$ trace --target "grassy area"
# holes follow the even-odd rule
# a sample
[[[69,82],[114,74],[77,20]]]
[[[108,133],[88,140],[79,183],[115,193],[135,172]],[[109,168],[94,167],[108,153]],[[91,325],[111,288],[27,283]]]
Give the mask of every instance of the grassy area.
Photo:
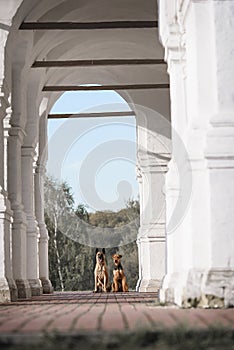
[[[119,350],[125,350],[132,349],[136,350],[140,349],[151,350],[151,349],[158,350],[227,350],[234,350],[234,330],[222,329],[213,328],[215,329],[195,331],[180,328],[176,329],[163,331],[141,331],[132,333],[110,334],[77,335],[65,336],[57,334],[50,335],[46,335],[38,341],[33,340],[15,344],[9,339],[0,339],[0,346],[1,350],[85,350],[89,350],[93,349],[98,350],[106,350],[110,349]]]

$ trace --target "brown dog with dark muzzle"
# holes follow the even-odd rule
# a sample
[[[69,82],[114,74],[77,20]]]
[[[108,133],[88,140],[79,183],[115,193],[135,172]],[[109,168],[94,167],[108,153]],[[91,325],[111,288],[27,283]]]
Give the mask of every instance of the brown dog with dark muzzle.
[[[112,291],[115,292],[128,292],[128,286],[126,281],[126,277],[124,273],[124,271],[122,265],[120,261],[122,257],[122,255],[116,254],[115,253],[112,257],[115,266],[113,272],[113,276]]]
[[[108,273],[106,264],[105,253],[105,249],[102,249],[101,251],[98,249],[96,249],[96,263],[94,272],[95,284],[95,288],[93,292],[97,293],[98,292],[107,292],[108,277]]]

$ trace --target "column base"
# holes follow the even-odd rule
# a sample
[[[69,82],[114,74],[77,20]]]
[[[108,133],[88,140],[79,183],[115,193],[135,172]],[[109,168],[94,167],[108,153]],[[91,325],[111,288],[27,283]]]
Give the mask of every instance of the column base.
[[[141,227],[139,235],[143,235],[140,237],[138,237],[138,246],[140,251],[139,258],[140,276],[137,285],[137,290],[140,292],[157,292],[162,284],[162,280],[165,275],[165,236],[159,236],[161,233],[161,225],[158,225],[158,231],[154,231],[154,236],[143,236],[148,230],[146,225]],[[150,225],[151,228],[157,226],[155,225]]]
[[[4,256],[5,266],[5,276],[2,280],[6,282],[0,282],[1,285],[0,289],[5,290],[6,283],[10,291],[10,297],[11,301],[16,301],[18,297],[18,293],[17,288],[15,282],[12,277],[6,277],[8,276],[12,276],[11,245],[11,222],[13,213],[10,208],[10,202],[7,197],[5,192],[0,188],[0,205],[1,209],[0,214],[0,232],[2,229],[3,235]]]
[[[162,287],[159,294],[160,302],[166,304],[175,304],[181,307],[188,308],[194,307],[203,308],[215,308],[234,307],[234,270],[217,268],[218,269],[192,269],[187,272],[181,273],[175,273],[165,276]]]
[[[16,279],[15,282],[17,287],[18,293],[18,298],[21,299],[26,299],[31,298],[32,294],[31,293],[31,289],[28,280],[18,279]]]
[[[5,278],[0,278],[0,302],[4,303],[12,301],[11,300],[11,295],[10,290],[7,279]]]
[[[40,278],[42,284],[43,294],[52,294],[54,290],[50,280],[46,278]]]
[[[40,279],[28,279],[29,285],[31,289],[31,296],[38,296],[42,295],[43,291],[42,286]]]
[[[7,278],[7,281],[9,286],[11,298],[11,301],[17,301],[18,297],[18,292],[16,284],[13,278]]]
[[[137,283],[137,290],[140,292],[157,292],[161,286],[162,282],[162,281],[154,279],[143,279]]]

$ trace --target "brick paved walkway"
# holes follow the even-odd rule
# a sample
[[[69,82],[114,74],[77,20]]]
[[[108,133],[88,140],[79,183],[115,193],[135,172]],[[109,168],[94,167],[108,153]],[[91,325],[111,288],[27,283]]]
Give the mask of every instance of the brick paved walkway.
[[[134,292],[124,293],[111,293],[95,294],[91,292],[66,292],[64,293],[55,293],[52,295],[45,295],[27,300],[22,300],[8,304],[0,304],[0,336],[13,335],[35,335],[56,331],[64,334],[69,333],[75,333],[123,331],[132,331],[143,328],[151,330],[158,329],[168,329],[182,325],[194,329],[205,329],[210,326],[217,327],[223,326],[234,329],[234,309],[180,309],[173,307],[162,307],[157,304],[157,293],[138,293]]]

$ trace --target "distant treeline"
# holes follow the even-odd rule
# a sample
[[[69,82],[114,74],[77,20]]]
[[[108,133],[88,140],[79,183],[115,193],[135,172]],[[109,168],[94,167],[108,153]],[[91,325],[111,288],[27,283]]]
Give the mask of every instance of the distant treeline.
[[[109,272],[109,279],[112,280],[112,272],[113,268],[111,256],[117,252],[123,255],[122,261],[130,290],[135,289],[138,278],[138,252],[136,240],[129,243],[129,237],[136,237],[139,226],[139,202],[135,200],[130,200],[126,203],[126,207],[116,212],[108,211],[98,211],[94,213],[89,213],[86,209],[84,205],[78,205],[76,208],[72,190],[66,182],[60,182],[47,176],[45,183],[45,219],[49,235],[49,263],[50,279],[56,291],[77,291],[92,290],[94,287],[94,279],[93,275],[95,260],[95,247],[83,244],[79,238],[82,234],[85,235],[85,230],[90,227],[97,227],[97,235],[107,228],[114,229],[118,228],[114,234],[117,238],[113,241],[116,243],[116,247],[106,248],[106,256]],[[132,236],[118,238],[118,230],[127,227],[127,234]],[[124,239],[126,240],[126,245]]]

